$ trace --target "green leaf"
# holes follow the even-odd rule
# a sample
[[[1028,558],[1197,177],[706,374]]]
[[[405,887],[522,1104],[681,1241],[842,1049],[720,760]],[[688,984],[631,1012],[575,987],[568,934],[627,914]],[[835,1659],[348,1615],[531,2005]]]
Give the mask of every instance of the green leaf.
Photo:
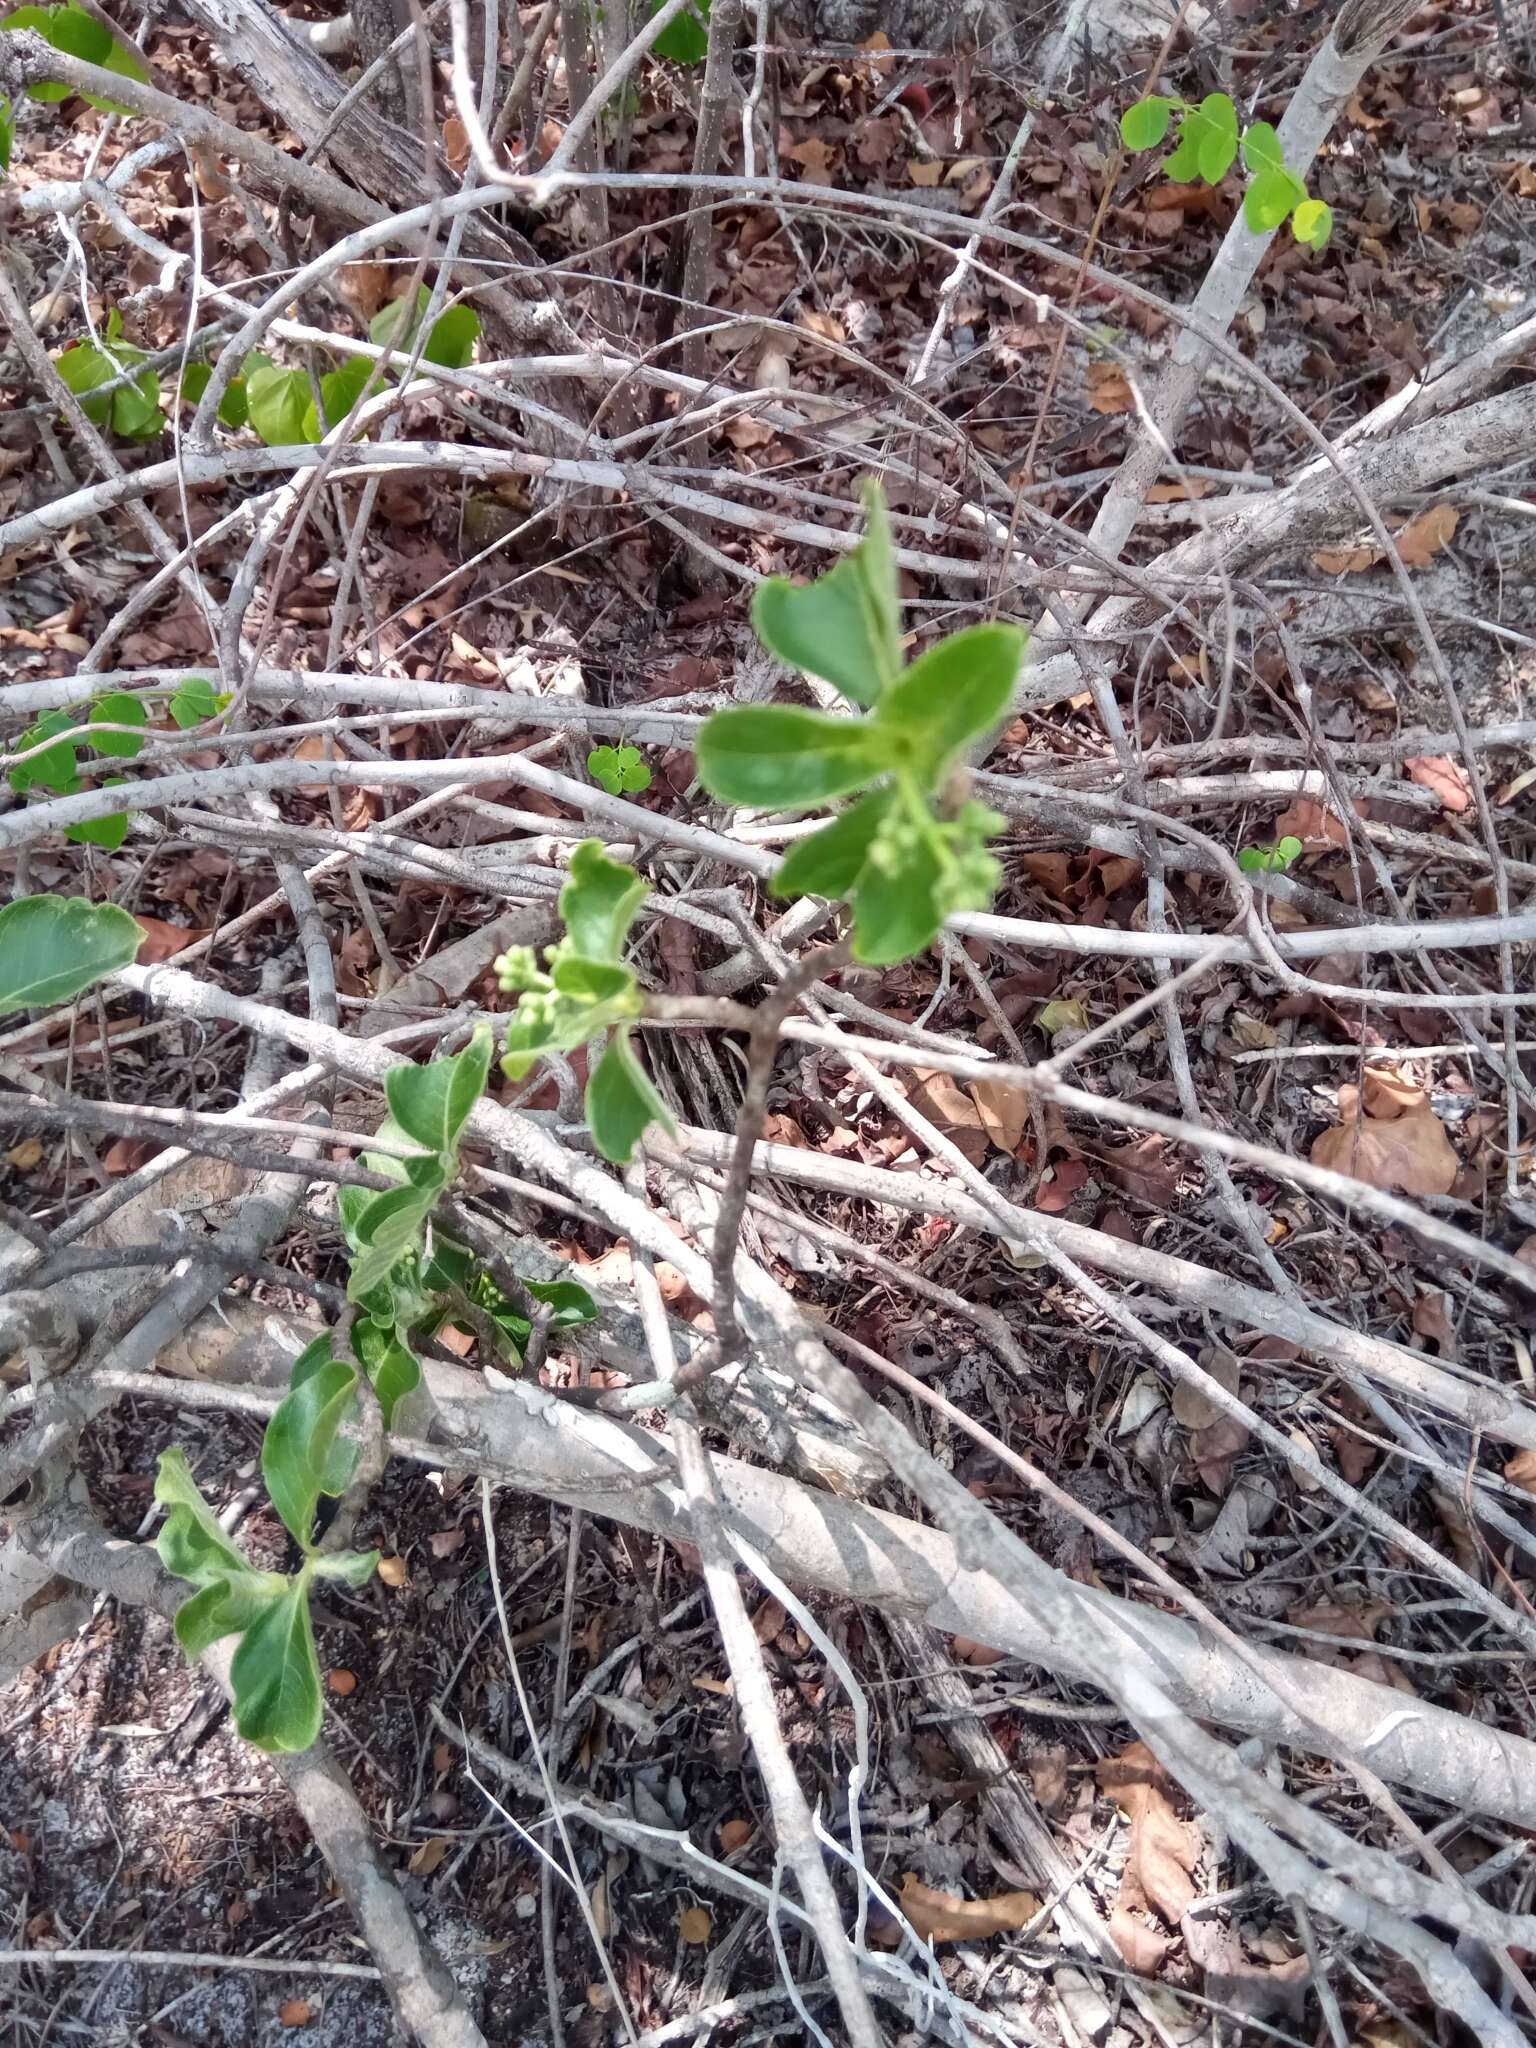
[[[327,429],[335,429],[347,419],[374,372],[375,364],[367,357],[351,357],[333,370],[323,374],[320,379],[320,391]]]
[[[171,1510],[156,1540],[157,1555],[168,1573],[204,1586],[252,1572],[253,1568],[220,1527],[197,1486],[183,1451],[177,1446],[160,1453],[154,1490],[155,1501]]]
[[[1300,838],[1287,834],[1276,843],[1275,851],[1284,868],[1288,869],[1303,853],[1303,843]]]
[[[1159,146],[1166,137],[1172,115],[1182,103],[1164,96],[1150,95],[1127,109],[1121,120],[1121,136],[1125,147],[1132,152],[1139,152]]]
[[[1240,850],[1237,856],[1237,864],[1241,872],[1250,874],[1268,871],[1269,861],[1265,850],[1250,845]]]
[[[209,1582],[179,1606],[173,1622],[178,1643],[189,1658],[198,1658],[214,1641],[249,1628],[275,1600],[281,1598],[289,1582],[282,1575],[248,1570]]]
[[[590,750],[586,762],[587,770],[592,779],[610,794],[619,795],[622,785],[622,776],[617,749],[611,746],[606,745]]]
[[[148,74],[137,54],[116,39],[104,25],[78,7],[67,5],[54,8],[50,25],[45,32],[52,45],[64,52],[139,82],[147,82]],[[83,91],[80,96],[89,104],[102,110],[131,116],[132,110],[107,97]]]
[[[1177,147],[1165,162],[1164,169],[1166,177],[1173,183],[1192,183],[1200,177],[1199,131],[1191,127],[1192,116],[1185,119]]]
[[[321,1494],[335,1498],[344,1492],[355,1468],[360,1451],[358,1444],[341,1436],[338,1432],[355,1416],[355,1402],[345,1408],[339,1420],[319,1489]],[[335,1361],[331,1335],[328,1330],[308,1345],[294,1361],[290,1373],[290,1389],[298,1389]],[[354,1327],[353,1350],[357,1351],[356,1330],[362,1326],[360,1320]]]
[[[575,955],[561,956],[557,947],[553,967],[553,978],[556,989],[563,995],[594,1004],[614,1001],[626,995],[634,985],[634,976],[628,968]]]
[[[878,833],[876,849],[860,876],[854,900],[854,956],[870,965],[890,965],[924,951],[933,941],[944,920],[936,898],[943,871],[938,847],[930,837],[918,834],[904,819]]]
[[[597,783],[611,794],[637,793],[651,787],[652,775],[636,748],[630,745],[601,746],[588,753],[586,764],[588,772]]]
[[[421,314],[431,296],[426,286],[420,286],[413,303],[402,297],[387,302],[370,320],[368,333],[370,342],[376,347],[400,350],[407,349]]]
[[[58,794],[67,794],[79,788],[76,742],[65,742],[47,749],[8,771],[11,788],[21,795],[33,786],[39,785]],[[68,731],[81,722],[79,713],[66,708],[60,708],[44,714],[17,742],[16,752],[27,753],[61,733]]]
[[[141,727],[147,724],[148,715],[141,698],[126,692],[112,692],[95,701],[90,714],[90,724]],[[92,735],[91,745],[98,754],[126,759],[135,757],[142,750],[143,740],[135,734],[105,732]]]
[[[149,77],[137,53],[116,40],[107,28],[77,7],[67,5],[47,9],[31,5],[17,9],[0,22],[0,30],[34,29],[57,49],[143,83]],[[29,96],[38,101],[58,102],[75,90],[59,82],[43,81],[29,87]],[[130,115],[132,110],[104,96],[83,92],[80,96],[90,105],[106,111]]]
[[[217,410],[217,416],[221,423],[235,431],[248,425],[248,396],[245,378],[241,376],[233,379],[227,387]],[[179,396],[183,402],[195,406],[201,399],[211,379],[211,365],[201,362],[189,362],[183,371],[179,388]]]
[[[82,398],[85,414],[97,425],[105,425],[110,407],[106,397],[92,402],[85,396],[98,386],[111,380],[119,374],[120,366],[112,357],[88,341],[76,341],[56,359],[55,366],[66,387],[78,398]]]
[[[1297,204],[1291,219],[1292,230],[1296,240],[1320,253],[1327,245],[1331,237],[1333,226],[1333,211],[1326,202],[1308,198]]]
[[[314,406],[309,380],[303,370],[284,368],[265,362],[247,370],[245,377],[249,423],[266,446],[309,444],[320,437],[309,430],[314,426]]]
[[[424,361],[451,370],[466,368],[472,360],[481,329],[479,316],[471,305],[462,301],[446,309],[433,324],[422,352]]]
[[[609,860],[598,840],[584,840],[572,851],[568,878],[560,894],[559,909],[565,924],[569,952],[591,961],[620,964],[629,929],[649,887],[630,867]]]
[[[685,11],[670,23],[652,45],[654,54],[670,61],[693,65],[703,62],[708,50],[707,30],[692,12]],[[710,0],[692,0],[697,13],[707,23],[710,11]],[[654,0],[649,12],[653,17],[664,0]]]
[[[1239,146],[1239,131],[1236,107],[1230,96],[1223,92],[1205,97],[1193,118],[1198,125],[1197,148],[1201,176],[1211,185],[1219,184],[1236,159]]]
[[[489,1026],[479,1025],[467,1045],[456,1055],[421,1065],[400,1065],[386,1075],[385,1093],[393,1118],[409,1140],[441,1155],[452,1155],[462,1126],[482,1095],[489,1072],[493,1046]]]
[[[14,145],[14,123],[11,106],[7,97],[0,95],[0,175],[9,171]]]
[[[782,897],[816,895],[833,902],[846,898],[852,891],[868,857],[872,840],[895,794],[888,786],[868,793],[824,827],[793,845],[771,881],[772,894]]]
[[[396,1265],[409,1253],[418,1248],[429,1216],[447,1178],[441,1174],[434,1189],[408,1185],[372,1195],[357,1224],[359,1246],[352,1261],[348,1283],[348,1299],[361,1303],[388,1278]]]
[[[379,1553],[376,1549],[363,1553],[352,1552],[330,1553],[315,1557],[311,1562],[311,1570],[314,1577],[339,1581],[353,1588],[359,1588],[371,1578],[379,1562]]]
[[[70,1000],[101,979],[134,961],[145,934],[134,918],[114,904],[93,904],[81,898],[40,895],[16,900],[0,908],[0,1013],[22,1007],[38,1007]]]
[[[615,1164],[628,1164],[645,1129],[654,1120],[674,1134],[676,1127],[672,1114],[642,1068],[632,1046],[628,1026],[620,1025],[611,1032],[603,1056],[588,1082],[585,1098],[588,1125],[599,1153]]]
[[[95,845],[109,851],[117,851],[127,839],[129,812],[124,810],[66,827],[64,837],[71,842]],[[95,788],[126,787],[125,779],[121,777],[101,777],[94,783]]]
[[[309,1748],[319,1733],[322,1717],[320,1676],[309,1608],[307,1581],[302,1575],[248,1627],[231,1663],[230,1676],[235,1698],[235,1722],[241,1737],[268,1752],[293,1753]]]
[[[936,788],[956,756],[970,743],[992,733],[1008,708],[1028,640],[1023,631],[1011,625],[979,625],[948,636],[922,655],[887,692],[872,717],[875,730],[900,737],[902,761],[927,788]]]
[[[385,1428],[390,1428],[398,1404],[418,1388],[422,1378],[420,1363],[394,1326],[385,1326],[365,1318],[354,1324],[353,1345],[379,1401]],[[326,1486],[327,1492],[344,1490]]]
[[[261,1460],[265,1488],[286,1528],[305,1551],[311,1548],[316,1505],[324,1484],[337,1431],[352,1402],[357,1386],[357,1369],[347,1360],[328,1359],[292,1388],[268,1422],[262,1443]]]
[[[186,730],[209,721],[219,715],[232,700],[230,693],[217,693],[208,679],[198,676],[189,676],[182,679],[168,705],[170,716],[179,729]]]
[[[867,862],[853,892],[855,958],[872,964],[889,965],[926,949],[948,916],[959,910],[987,907],[997,886],[998,864],[984,843],[1006,822],[986,806],[969,800],[952,821],[934,819],[911,786],[903,786],[900,796],[876,830]]]
[[[872,720],[835,717],[794,707],[766,705],[728,709],[711,715],[699,732],[696,749],[698,775],[709,793],[723,802],[769,809],[803,809],[862,787],[893,764]]]
[[[1306,197],[1305,185],[1288,170],[1282,169],[1261,172],[1249,186],[1244,199],[1244,218],[1250,230],[1256,234],[1268,233],[1279,227]]]
[[[1242,154],[1245,167],[1252,174],[1256,176],[1268,171],[1285,169],[1284,153],[1276,129],[1267,122],[1257,122],[1247,127],[1242,139]]]
[[[758,589],[752,607],[753,626],[761,643],[785,663],[829,682],[855,704],[872,706],[901,670],[902,660],[897,572],[887,512],[877,484],[865,487],[866,533],[856,548],[813,584],[798,587],[779,577],[768,578]]]
[[[115,309],[108,326],[109,346],[103,349],[88,341],[78,341],[56,359],[55,367],[68,389],[81,401],[83,411],[94,424],[111,429],[124,438],[144,440],[156,437],[165,426],[159,407],[159,379],[153,371],[145,371],[110,395],[90,396],[100,386],[112,381],[144,359],[144,351],[118,342],[122,319]]]
[[[593,1297],[577,1283],[566,1281],[542,1282],[524,1279],[523,1285],[531,1297],[551,1307],[554,1312],[550,1319],[550,1329],[558,1331],[580,1326],[597,1319],[599,1312]]]

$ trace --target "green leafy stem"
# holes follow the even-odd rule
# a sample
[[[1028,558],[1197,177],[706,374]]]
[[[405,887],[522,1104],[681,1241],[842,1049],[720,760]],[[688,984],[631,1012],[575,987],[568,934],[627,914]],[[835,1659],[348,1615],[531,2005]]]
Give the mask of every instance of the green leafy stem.
[[[79,749],[86,744],[97,756],[130,761],[141,752],[148,713],[143,696],[112,691],[80,707],[54,709],[38,720],[18,741],[16,751],[24,757],[8,770],[9,786],[20,796],[37,787],[58,797],[82,790]],[[167,708],[174,723],[183,731],[218,717],[231,700],[203,677],[187,676],[169,696]],[[127,838],[128,809],[66,828],[65,838],[115,851]],[[96,787],[124,786],[124,777],[92,772]]]
[[[376,372],[376,359],[349,354],[315,378],[303,367],[281,365],[259,350],[247,355],[217,406],[219,422],[233,432],[248,428],[267,446],[313,445],[346,420]],[[124,339],[121,313],[114,307],[99,338],[78,339],[55,360],[59,375],[93,423],[129,441],[156,439],[166,426],[160,373],[144,366],[147,352]],[[432,323],[420,345],[421,360],[447,370],[463,369],[471,363],[482,327],[474,307],[462,302],[446,308]],[[422,285],[413,304],[401,299],[384,306],[369,324],[369,341],[390,353],[387,363],[414,352],[432,293]],[[213,374],[207,362],[190,361],[180,376],[179,397],[184,404],[197,405]]]
[[[178,1640],[192,1658],[223,1637],[239,1635],[230,1671],[239,1734],[268,1751],[300,1751],[316,1740],[322,1716],[322,1689],[309,1600],[314,1583],[330,1579],[358,1588],[372,1576],[378,1553],[326,1552],[315,1534],[321,1502],[342,1497],[360,1473],[363,1380],[367,1379],[384,1431],[422,1379],[418,1350],[452,1315],[466,1316],[516,1363],[529,1339],[533,1323],[434,1214],[458,1173],[460,1133],[486,1085],[492,1054],[491,1033],[483,1026],[461,1053],[426,1064],[397,1066],[385,1079],[389,1115],[376,1135],[390,1149],[363,1155],[366,1166],[395,1184],[378,1192],[345,1185],[339,1192],[340,1217],[351,1260],[347,1293],[355,1308],[342,1357],[333,1332],[322,1333],[294,1362],[288,1394],[271,1416],[262,1440],[261,1471],[271,1503],[302,1556],[293,1575],[258,1570],[230,1543],[201,1497],[180,1448],[161,1455],[155,1497],[171,1510],[157,1544],[165,1568],[198,1588],[175,1615]],[[576,1283],[523,1281],[520,1288],[542,1307],[550,1329],[569,1329],[596,1317],[593,1298]]]
[[[1220,184],[1240,154],[1250,180],[1244,196],[1244,218],[1255,234],[1270,233],[1289,219],[1295,239],[1318,252],[1326,248],[1333,228],[1333,212],[1325,202],[1309,197],[1303,180],[1287,166],[1277,130],[1262,121],[1240,128],[1236,105],[1228,94],[1214,92],[1195,105],[1173,97],[1151,94],[1127,109],[1120,123],[1125,148],[1138,153],[1161,146],[1176,121],[1179,141],[1164,168],[1172,182]]]

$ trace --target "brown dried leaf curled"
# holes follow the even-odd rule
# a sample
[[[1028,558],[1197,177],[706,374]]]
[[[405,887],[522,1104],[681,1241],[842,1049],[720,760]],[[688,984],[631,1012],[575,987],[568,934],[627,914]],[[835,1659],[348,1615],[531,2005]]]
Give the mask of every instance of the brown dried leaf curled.
[[[906,1919],[920,1938],[935,1942],[969,1941],[1015,1931],[1028,1925],[1040,1911],[1040,1900],[1034,1894],[1020,1891],[1000,1894],[984,1899],[969,1900],[925,1886],[910,1871],[904,1877],[897,1901]]]

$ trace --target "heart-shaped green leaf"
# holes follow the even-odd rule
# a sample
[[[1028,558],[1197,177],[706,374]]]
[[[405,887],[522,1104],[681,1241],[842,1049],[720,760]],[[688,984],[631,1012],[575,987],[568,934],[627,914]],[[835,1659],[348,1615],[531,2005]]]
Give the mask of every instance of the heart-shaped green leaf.
[[[1313,199],[1306,199],[1297,204],[1291,218],[1292,231],[1298,241],[1318,252],[1326,248],[1331,237],[1333,225],[1333,212],[1328,203]]]
[[[1244,198],[1244,218],[1249,229],[1256,234],[1269,233],[1280,226],[1306,197],[1304,184],[1286,168],[1262,171],[1250,184]]]
[[[263,362],[247,369],[245,380],[249,424],[267,446],[310,445],[319,438],[314,429],[314,406],[309,380],[304,371]]]
[[[148,715],[141,698],[126,692],[112,692],[93,703],[90,718],[91,726],[119,726],[142,727],[147,724]],[[91,745],[98,754],[126,759],[138,756],[144,742],[136,733],[92,732]]]
[[[1121,120],[1121,136],[1125,147],[1132,152],[1140,152],[1160,145],[1168,133],[1171,117],[1181,103],[1173,99],[1151,94],[1127,109]]]

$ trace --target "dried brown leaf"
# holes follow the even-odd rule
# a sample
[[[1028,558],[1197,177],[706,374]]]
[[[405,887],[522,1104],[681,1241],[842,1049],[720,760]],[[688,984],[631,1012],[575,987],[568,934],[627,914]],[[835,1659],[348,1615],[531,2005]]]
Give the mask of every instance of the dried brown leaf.
[[[1373,1119],[1389,1121],[1407,1114],[1416,1114],[1428,1107],[1428,1097],[1424,1089],[1402,1077],[1392,1069],[1371,1064],[1366,1067],[1360,1094],[1365,1114]]]
[[[1324,1601],[1315,1604],[1295,1607],[1287,1611],[1286,1618],[1291,1625],[1343,1640],[1358,1641],[1374,1641],[1378,1627],[1395,1612],[1390,1602],[1364,1601],[1355,1603],[1339,1601]]]
[[[1403,762],[1405,773],[1412,782],[1431,791],[1439,800],[1446,811],[1457,814],[1467,811],[1474,803],[1474,789],[1466,770],[1457,762],[1446,756],[1411,757]]]
[[[1334,850],[1347,846],[1349,838],[1347,827],[1316,799],[1302,796],[1275,819],[1272,829],[1276,841],[1286,837],[1299,838],[1306,853]]]
[[[969,1900],[923,1885],[913,1872],[905,1874],[897,1900],[902,1912],[920,1938],[936,1943],[983,1939],[996,1934],[1014,1932],[1029,1924],[1040,1911],[1040,1900],[1032,1893],[1019,1891],[1000,1894],[984,1899]]]
[[[1171,1944],[1170,1937],[1130,1912],[1124,1904],[1117,1903],[1110,1916],[1109,1931],[1129,1968],[1140,1974],[1152,1976],[1160,1967]]]
[[[1131,1838],[1118,1903],[1129,1911],[1150,1905],[1168,1925],[1176,1927],[1196,1894],[1191,1874],[1199,1856],[1199,1839],[1194,1829],[1178,1819],[1172,1807],[1172,1783],[1145,1744],[1137,1741],[1118,1756],[1102,1760],[1095,1771],[1098,1784],[1125,1813],[1131,1825]]]
[[[979,1165],[987,1152],[988,1136],[981,1110],[950,1074],[923,1069],[913,1069],[913,1084],[909,1092],[912,1105],[955,1143],[973,1165]]]
[[[1411,568],[1424,568],[1429,566],[1434,556],[1446,546],[1454,535],[1458,522],[1457,509],[1447,502],[1425,509],[1394,535],[1398,552],[1405,565]]]
[[[1154,1207],[1166,1209],[1171,1206],[1177,1194],[1182,1170],[1178,1156],[1170,1150],[1167,1139],[1155,1133],[1145,1133],[1123,1146],[1106,1151],[1102,1162],[1109,1177],[1126,1192]]]
[[[1028,1095],[1015,1084],[990,1080],[977,1080],[968,1084],[968,1092],[978,1112],[982,1125],[991,1144],[1000,1150],[1011,1153],[1017,1151],[1029,1122]]]
[[[1171,1406],[1174,1417],[1183,1426],[1192,1430],[1206,1430],[1226,1416],[1226,1410],[1197,1385],[1181,1381],[1172,1390]],[[1213,1380],[1229,1394],[1236,1395],[1239,1390],[1241,1364],[1233,1352],[1221,1346],[1200,1361]]]
[[[1343,550],[1322,550],[1312,555],[1313,566],[1322,574],[1335,575],[1364,572],[1382,558],[1372,546]]]
[[[1135,403],[1134,394],[1125,373],[1114,363],[1101,361],[1089,364],[1087,375],[1088,403],[1093,410],[1104,415],[1119,415],[1132,411]]]
[[[1312,1143],[1311,1162],[1385,1191],[1395,1190],[1410,1195],[1442,1195],[1450,1193],[1460,1172],[1459,1161],[1441,1120],[1426,1109],[1390,1121],[1361,1116],[1327,1129]]]
[[[1536,1449],[1522,1449],[1503,1467],[1503,1476],[1506,1481],[1536,1495]]]
[[[197,928],[180,926],[153,917],[136,914],[136,921],[146,934],[136,956],[136,965],[154,965],[172,957],[207,935],[209,927]]]

